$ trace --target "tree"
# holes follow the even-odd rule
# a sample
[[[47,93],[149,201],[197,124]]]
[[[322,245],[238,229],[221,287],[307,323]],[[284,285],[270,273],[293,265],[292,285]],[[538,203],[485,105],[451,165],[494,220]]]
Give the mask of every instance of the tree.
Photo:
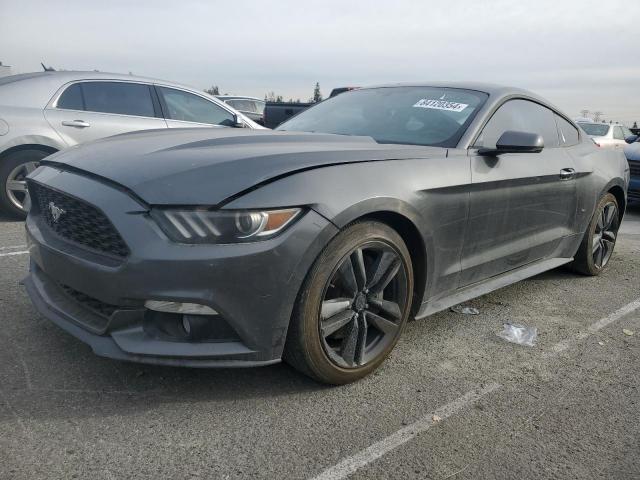
[[[272,91],[265,94],[264,100],[268,102],[283,102],[284,100],[283,96],[281,95],[277,95]]]
[[[590,112],[588,109],[584,109],[580,111],[580,113],[582,118],[587,118]]]
[[[599,122],[602,117],[603,113],[604,112],[599,111],[595,111],[593,115],[594,115],[594,122]]]
[[[311,100],[315,103],[322,101],[323,98],[322,95],[320,88],[319,82],[316,82],[315,89],[314,87],[313,100]]]
[[[219,88],[217,85],[214,85],[208,89],[203,90],[208,94],[213,95],[220,95]]]

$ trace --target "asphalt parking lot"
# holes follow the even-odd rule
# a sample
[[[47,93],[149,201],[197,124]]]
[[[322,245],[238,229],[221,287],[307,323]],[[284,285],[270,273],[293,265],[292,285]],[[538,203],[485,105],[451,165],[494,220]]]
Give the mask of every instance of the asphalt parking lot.
[[[22,223],[0,218],[0,457],[0,479],[79,478],[103,479],[160,478],[234,479],[239,478],[361,479],[424,478],[456,479],[497,478],[640,478],[640,207],[628,210],[609,271],[597,278],[580,277],[560,268],[469,302],[481,312],[475,316],[444,312],[410,325],[391,358],[375,374],[355,384],[342,387],[322,387],[284,365],[249,370],[197,370],[136,365],[95,357],[88,347],[36,315],[19,283],[27,268]],[[534,348],[505,342],[496,335],[506,320],[538,328],[538,341]]]

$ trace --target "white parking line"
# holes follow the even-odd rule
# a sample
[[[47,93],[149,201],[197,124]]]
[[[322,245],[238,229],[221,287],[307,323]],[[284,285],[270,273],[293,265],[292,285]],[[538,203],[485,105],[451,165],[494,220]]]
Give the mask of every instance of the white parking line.
[[[22,255],[27,254],[30,252],[26,250],[24,251],[8,252],[4,253],[0,253],[0,257],[13,256],[18,255]]]
[[[571,339],[561,341],[553,345],[550,352],[545,353],[544,357],[550,357],[560,353],[568,349],[573,342],[582,340],[604,328],[630,313],[640,308],[640,297],[615,311],[609,315],[600,319],[589,326],[585,332],[581,332]]]
[[[500,388],[501,384],[493,383],[469,392],[450,403],[441,407],[391,435],[373,444],[360,452],[346,458],[339,463],[327,469],[312,480],[335,480],[344,479],[356,471],[416,437],[420,433],[426,431],[441,420],[445,419],[484,396]]]
[[[11,250],[22,249],[26,248],[26,245],[15,245],[17,246],[12,246],[0,247],[0,251],[3,250]]]

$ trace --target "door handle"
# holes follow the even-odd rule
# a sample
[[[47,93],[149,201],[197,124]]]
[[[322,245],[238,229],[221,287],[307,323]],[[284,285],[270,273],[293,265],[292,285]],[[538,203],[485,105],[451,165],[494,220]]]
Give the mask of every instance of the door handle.
[[[567,180],[571,179],[575,177],[575,169],[571,168],[565,168],[560,171],[560,175],[559,176],[561,180]]]
[[[91,126],[88,122],[81,120],[74,120],[72,121],[62,121],[62,125],[65,126],[80,128],[86,128]]]

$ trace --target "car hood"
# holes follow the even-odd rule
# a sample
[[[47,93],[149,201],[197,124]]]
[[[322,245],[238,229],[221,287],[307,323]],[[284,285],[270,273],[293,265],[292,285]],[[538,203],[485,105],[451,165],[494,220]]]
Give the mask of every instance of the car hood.
[[[220,205],[226,200],[275,179],[305,170],[338,164],[396,159],[429,157],[446,155],[446,148],[378,144],[372,138],[308,133],[196,128],[147,131],[119,135],[71,148],[48,157],[43,163],[65,169],[85,172],[120,184],[150,205]]]

